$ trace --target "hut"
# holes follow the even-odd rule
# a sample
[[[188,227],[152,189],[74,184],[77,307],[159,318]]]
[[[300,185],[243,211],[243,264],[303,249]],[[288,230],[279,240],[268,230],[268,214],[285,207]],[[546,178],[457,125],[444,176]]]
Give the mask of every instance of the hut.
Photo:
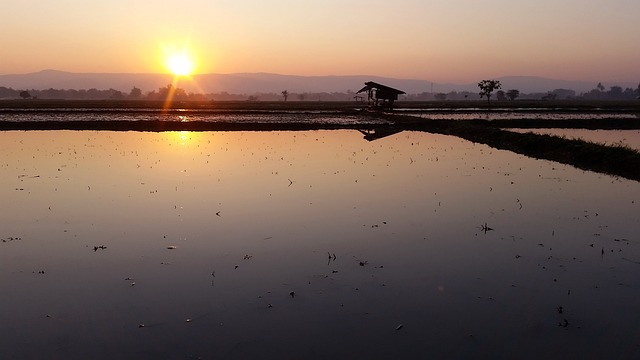
[[[392,108],[394,101],[398,99],[398,96],[402,94],[406,94],[405,92],[400,90],[396,89],[371,81],[365,82],[365,86],[356,93],[361,93],[366,92],[368,96],[369,103],[373,102],[373,105],[377,107]]]

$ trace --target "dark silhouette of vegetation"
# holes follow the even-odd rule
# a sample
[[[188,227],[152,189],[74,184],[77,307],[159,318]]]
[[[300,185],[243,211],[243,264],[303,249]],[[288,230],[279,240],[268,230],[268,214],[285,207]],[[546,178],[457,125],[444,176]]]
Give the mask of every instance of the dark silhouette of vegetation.
[[[615,85],[606,90],[604,85],[600,82],[594,89],[578,95],[575,90],[567,89],[556,89],[546,92],[525,93],[514,89],[504,92],[500,88],[495,88],[487,94],[481,91],[481,98],[487,97],[487,104],[491,104],[492,96],[494,92],[499,100],[544,100],[548,101],[563,100],[574,100],[591,101],[595,100],[614,101],[624,101],[640,99],[640,84],[636,87],[624,87]],[[284,98],[286,102],[291,97],[299,101],[355,101],[354,93],[349,90],[341,92],[317,92],[313,93],[305,92],[299,93],[286,91],[286,99],[283,92],[230,93],[223,91],[216,93],[190,93],[181,88],[176,87],[173,99],[181,101],[238,101],[247,100],[250,95],[263,101],[279,101]],[[168,94],[168,87],[146,92],[135,86],[126,93],[116,89],[99,90],[95,88],[87,89],[24,89],[30,94],[32,99],[44,100],[48,99],[65,100],[159,100],[163,94]],[[425,101],[459,101],[472,102],[478,99],[478,93],[466,91],[452,91],[448,92],[426,92],[400,95],[397,101],[408,101],[412,102]],[[0,99],[14,99],[23,98],[20,90],[0,86]]]
[[[490,99],[494,91],[500,89],[501,85],[500,81],[496,80],[483,80],[478,83],[478,87],[480,88],[480,92],[479,94],[481,98],[486,97],[487,99],[488,105],[490,108]]]
[[[436,100],[441,101],[445,101],[447,98],[447,94],[445,93],[438,93],[434,95],[435,99]]]
[[[131,90],[128,96],[128,99],[137,100],[142,98],[142,90],[134,86]]]
[[[557,94],[552,92],[549,92],[548,94],[542,97],[542,100],[549,101],[551,101],[556,100],[557,96]]]
[[[285,90],[281,92],[281,93],[283,97],[285,102],[287,101],[289,94],[288,90]]]
[[[636,98],[639,90],[640,92],[640,84],[638,89],[626,88],[624,89],[620,86],[611,86],[609,91],[605,91],[605,87],[599,82],[596,87],[596,88],[582,95],[583,100],[631,100]]]
[[[512,90],[508,90],[506,94],[507,98],[511,101],[513,101],[520,96],[520,94],[519,90],[515,89],[510,89]]]
[[[21,91],[19,95],[24,99],[28,99],[32,97],[31,96],[29,92],[27,91]]]

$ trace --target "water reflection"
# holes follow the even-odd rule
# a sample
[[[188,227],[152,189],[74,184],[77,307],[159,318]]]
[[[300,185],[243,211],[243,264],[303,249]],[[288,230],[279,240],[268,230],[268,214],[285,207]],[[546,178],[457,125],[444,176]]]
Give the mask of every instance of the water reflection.
[[[484,357],[527,358],[632,358],[638,354],[637,304],[640,285],[636,275],[640,260],[640,184],[485,147],[452,137],[407,131],[367,142],[359,131],[166,133],[33,131],[0,133],[0,196],[4,201],[0,239],[0,283],[7,289],[0,298],[0,358],[37,358],[46,352],[52,358],[305,358],[461,358]]]
[[[640,151],[640,130],[601,130],[573,129],[510,129],[510,131],[523,133],[532,132],[538,134],[543,134],[583,140],[613,146],[618,145],[627,146]]]

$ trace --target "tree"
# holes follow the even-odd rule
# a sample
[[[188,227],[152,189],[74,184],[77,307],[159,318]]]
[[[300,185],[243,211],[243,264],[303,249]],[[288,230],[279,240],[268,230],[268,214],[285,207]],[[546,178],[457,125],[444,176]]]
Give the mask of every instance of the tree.
[[[286,90],[285,90],[281,92],[285,102],[287,101],[289,94],[290,93]]]
[[[434,96],[435,99],[439,101],[445,101],[447,97],[447,94],[445,93],[436,93]]]
[[[496,96],[498,101],[502,101],[506,100],[506,93],[502,90],[500,90],[496,92]]]
[[[134,86],[130,92],[128,96],[129,99],[140,99],[142,96],[142,90]]]
[[[551,101],[556,100],[557,96],[557,93],[552,92],[548,92],[544,97],[543,95],[542,100],[547,101]]]
[[[518,98],[520,94],[519,90],[515,89],[510,89],[512,90],[508,90],[506,94],[507,98],[509,98],[509,100],[513,101],[517,98]]]
[[[610,88],[609,95],[612,97],[618,97],[622,95],[623,93],[623,88],[619,86],[613,86]]]
[[[494,91],[501,88],[501,84],[500,81],[494,80],[483,80],[477,84],[481,91],[479,94],[481,98],[485,97],[486,96],[488,103],[489,107],[490,105],[490,99],[493,92]]]
[[[24,99],[32,98],[31,97],[31,96],[29,92],[25,90],[26,91],[21,91],[19,95]]]
[[[601,84],[603,83],[599,82],[596,87],[600,92],[601,90],[601,92],[605,90],[605,87]]]
[[[121,91],[117,90],[111,88],[111,89],[107,90],[110,92],[110,99],[114,99],[119,100],[124,98],[124,94]]]

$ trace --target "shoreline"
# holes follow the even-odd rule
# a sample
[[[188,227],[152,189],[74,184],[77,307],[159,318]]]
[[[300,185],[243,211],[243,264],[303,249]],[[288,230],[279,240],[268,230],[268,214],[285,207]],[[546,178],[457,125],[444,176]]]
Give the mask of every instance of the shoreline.
[[[537,119],[465,120],[431,120],[407,115],[402,111],[383,112],[354,107],[354,103],[322,103],[296,102],[260,103],[230,102],[221,106],[217,103],[206,108],[200,103],[192,103],[190,108],[161,108],[159,103],[127,101],[128,108],[112,107],[123,103],[118,101],[96,102],[60,101],[57,108],[27,106],[23,108],[6,107],[6,103],[21,103],[46,105],[39,101],[0,102],[0,113],[9,114],[56,113],[63,114],[112,114],[133,113],[181,115],[198,114],[252,115],[263,114],[274,117],[309,116],[324,115],[358,117],[356,122],[340,123],[286,119],[279,121],[248,120],[240,121],[203,121],[129,120],[21,121],[0,121],[0,131],[49,131],[54,130],[91,131],[130,131],[153,132],[176,131],[287,131],[350,130],[373,131],[390,134],[406,131],[420,131],[455,136],[498,149],[506,150],[530,157],[558,162],[582,169],[640,181],[640,152],[624,146],[609,146],[576,139],[566,139],[556,136],[509,132],[508,128],[579,128],[595,130],[625,130],[640,129],[640,102],[632,103],[639,109],[619,106],[612,108],[586,108],[552,107],[546,108],[541,112],[606,113],[634,114],[636,118],[621,119],[611,118],[560,120]],[[460,107],[434,111],[464,111],[487,115],[487,110],[476,110]],[[525,114],[535,109],[519,108],[513,112]],[[420,103],[413,106],[424,106],[428,104]]]

